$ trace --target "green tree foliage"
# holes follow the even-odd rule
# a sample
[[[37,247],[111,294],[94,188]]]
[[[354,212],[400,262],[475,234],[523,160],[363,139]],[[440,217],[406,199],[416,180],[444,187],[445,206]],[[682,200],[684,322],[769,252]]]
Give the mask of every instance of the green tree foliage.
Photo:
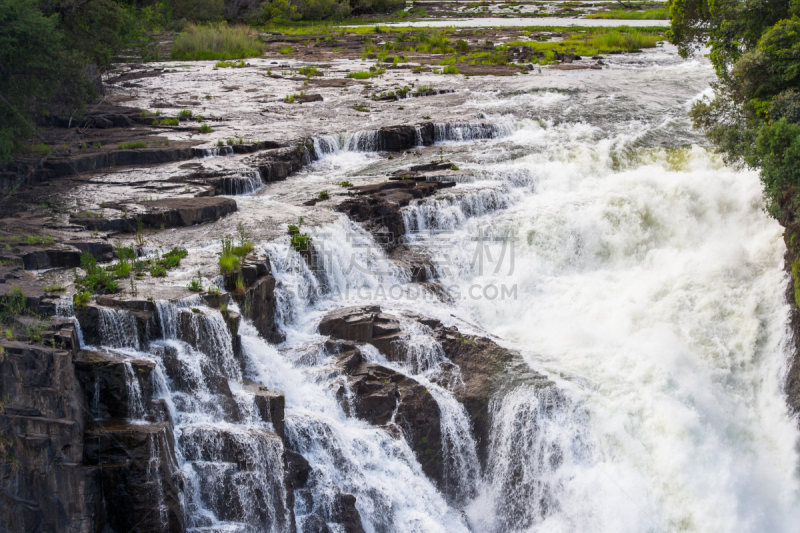
[[[65,48],[65,34],[59,26],[60,16],[55,13],[46,16],[32,0],[0,0],[0,162],[8,161],[14,151],[20,149],[23,140],[32,134],[36,116],[44,112],[46,104],[57,98],[67,103],[79,101],[86,97],[90,88],[82,71],[83,63],[80,55]]]
[[[9,161],[33,133],[35,124],[53,110],[69,109],[70,114],[78,113],[93,94],[93,87],[87,73],[108,67],[120,51],[127,48],[137,48],[145,52],[145,29],[156,22],[165,20],[170,10],[166,0],[152,0],[141,6],[137,0],[0,0],[0,164]]]
[[[800,219],[800,213],[785,213],[786,204],[781,200],[789,188],[800,188],[800,91],[800,6],[800,0],[672,0],[669,4],[671,23],[668,38],[685,58],[706,44],[710,49],[710,58],[719,79],[713,84],[714,99],[697,102],[690,113],[694,123],[722,153],[728,164],[745,165],[760,169],[767,209],[777,218],[788,214]]]

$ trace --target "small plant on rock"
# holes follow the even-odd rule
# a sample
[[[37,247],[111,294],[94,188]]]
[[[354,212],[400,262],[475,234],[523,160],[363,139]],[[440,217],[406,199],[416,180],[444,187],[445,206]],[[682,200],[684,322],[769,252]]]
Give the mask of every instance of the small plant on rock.
[[[202,281],[202,277],[199,271],[198,271],[195,277],[191,279],[191,280],[187,286],[187,289],[194,292],[200,292],[203,290]]]

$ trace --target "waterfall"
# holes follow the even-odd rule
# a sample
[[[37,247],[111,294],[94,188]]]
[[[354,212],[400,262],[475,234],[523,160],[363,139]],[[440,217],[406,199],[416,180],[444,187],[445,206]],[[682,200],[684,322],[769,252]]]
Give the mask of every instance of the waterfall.
[[[440,410],[440,423],[445,466],[444,471],[444,488],[446,493],[450,495],[453,503],[458,504],[464,504],[475,496],[480,476],[480,467],[470,421],[465,407],[457,401],[451,393],[439,386],[429,382],[425,385],[435,400]]]
[[[337,301],[358,303],[364,294],[373,294],[381,287],[405,284],[410,276],[387,258],[385,253],[368,232],[341,214],[333,223],[322,227],[309,229],[315,258],[311,267],[301,255],[291,248],[288,238],[267,244],[265,250],[270,258],[277,284],[276,292],[278,322],[283,326],[297,321],[300,316],[314,304],[326,298]],[[366,289],[364,293],[359,294],[359,289]]]
[[[212,360],[227,378],[241,381],[240,363],[236,360],[233,350],[233,340],[224,319],[219,311],[195,303],[194,298],[190,300],[178,303],[166,301],[157,301],[156,306],[163,334],[165,340],[178,340],[183,341],[204,354]]]
[[[574,478],[575,472],[591,466],[596,459],[593,445],[589,439],[587,414],[575,406],[553,387],[540,389],[530,386],[521,386],[508,393],[494,407],[487,478],[481,495],[467,512],[474,528],[482,531],[497,532],[528,530],[552,516],[558,516],[578,493],[580,480]],[[565,524],[570,529],[591,528],[584,517],[578,516],[579,521]],[[479,502],[490,505],[489,513]]]
[[[499,209],[506,209],[513,200],[513,196],[509,191],[495,187],[481,189],[458,196],[453,196],[423,200],[416,200],[401,210],[405,227],[408,233],[436,230],[454,230],[462,226],[467,218],[483,216]]]
[[[130,362],[126,361],[123,365],[125,373],[126,390],[128,401],[128,418],[135,420],[143,420],[145,417],[145,408],[143,403],[141,386],[132,366]]]
[[[265,186],[258,171],[243,169],[238,171],[238,176],[234,177],[226,177],[222,178],[222,195],[242,195],[255,193]]]
[[[497,123],[477,122],[434,123],[434,138],[435,142],[451,141],[472,141],[490,139],[509,136],[514,132],[515,128],[513,124],[509,121],[501,121]]]
[[[71,317],[74,315],[73,308],[73,302],[71,298],[66,298],[60,297],[55,305],[55,316],[60,317]]]
[[[103,307],[99,307],[99,328],[102,341],[102,345],[115,348],[130,348],[138,351],[140,347],[139,334],[135,317],[130,313],[124,310],[111,309]]]
[[[417,147],[423,146],[424,142],[423,137],[423,130],[422,126],[416,125],[414,126],[415,130],[415,143]]]
[[[205,148],[192,148],[192,153],[194,157],[211,158],[221,156],[226,156],[233,155],[234,151],[232,146],[226,146],[219,147]]]
[[[326,155],[344,152],[375,152],[383,150],[382,136],[380,130],[362,130],[356,132],[313,137],[312,141],[316,158],[320,159]]]
[[[248,426],[226,426],[199,424],[182,428],[179,440],[179,445],[186,463],[183,470],[186,479],[190,513],[187,526],[196,528],[224,526],[226,522],[246,524],[246,531],[283,533],[289,529],[291,522],[287,500],[287,491],[283,473],[283,446],[281,440],[274,434]]]

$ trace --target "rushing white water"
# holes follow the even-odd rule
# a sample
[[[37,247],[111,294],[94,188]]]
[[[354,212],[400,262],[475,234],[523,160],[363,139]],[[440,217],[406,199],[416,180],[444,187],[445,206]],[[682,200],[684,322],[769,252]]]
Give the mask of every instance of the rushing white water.
[[[445,284],[463,288],[460,309],[525,353],[531,365],[567,379],[562,398],[547,400],[534,391],[517,390],[498,406],[493,427],[491,464],[481,493],[468,508],[471,523],[480,530],[503,531],[790,531],[798,524],[797,431],[787,413],[780,387],[785,360],[787,307],[783,304],[784,279],[781,228],[763,212],[756,173],[729,171],[703,148],[648,148],[643,139],[663,136],[673,126],[658,123],[635,132],[617,123],[612,131],[580,122],[544,128],[532,125],[517,131],[510,141],[527,152],[505,163],[537,172],[535,192],[524,186],[503,211],[469,218],[461,206],[441,200],[407,210],[406,217],[419,227],[446,230],[450,243]],[[481,237],[503,235],[503,242],[480,242]],[[502,299],[500,287],[515,288],[514,295]]]
[[[800,522],[797,428],[788,414],[781,388],[787,346],[781,227],[764,213],[757,174],[725,168],[689,127],[685,109],[706,87],[711,72],[702,63],[674,61],[582,78],[580,90],[523,89],[513,94],[472,93],[462,106],[481,121],[434,125],[436,143],[459,166],[458,185],[403,209],[408,245],[431,255],[440,284],[450,289],[452,299],[419,298],[421,291],[360,226],[339,215],[326,224],[301,228],[313,238],[314,253],[298,254],[286,238],[265,244],[276,279],[277,321],[288,340],[277,347],[262,340],[248,320],[242,323],[240,355],[220,313],[195,301],[178,303],[156,302],[161,338],[141,347],[135,321],[124,312],[103,311],[100,327],[104,345],[147,351],[157,364],[152,376],[154,396],[166,401],[175,429],[188,526],[197,530],[288,531],[287,491],[279,466],[284,450],[271,421],[259,420],[243,381],[249,380],[285,395],[287,446],[308,460],[313,471],[306,487],[294,492],[297,530],[307,530],[318,516],[331,523],[338,496],[353,493],[363,526],[367,532],[491,532],[791,532]],[[327,310],[362,303],[378,304],[401,319],[403,348],[386,355],[371,346],[361,347],[364,358],[410,376],[429,391],[441,412],[445,495],[427,478],[404,437],[348,415],[346,377],[333,368],[316,325]],[[496,335],[497,342],[520,351],[530,368],[549,377],[549,383],[525,381],[525,371],[499,386],[492,400],[487,463],[482,466],[467,411],[452,395],[460,375],[440,379],[449,362],[428,328],[407,317],[406,310],[433,317],[468,332]],[[292,179],[316,183],[325,172],[340,177],[382,164],[363,152],[383,149],[374,130],[314,139],[318,163]]]

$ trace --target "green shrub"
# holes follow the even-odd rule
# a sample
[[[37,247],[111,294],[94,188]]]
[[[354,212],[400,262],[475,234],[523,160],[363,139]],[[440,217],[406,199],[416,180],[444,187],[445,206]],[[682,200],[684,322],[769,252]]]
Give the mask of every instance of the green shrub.
[[[312,239],[309,235],[300,233],[299,225],[288,225],[288,231],[291,237],[290,244],[297,252],[305,251],[309,250],[309,246],[311,245]]]
[[[87,305],[91,298],[91,294],[87,291],[85,291],[80,293],[76,293],[73,297],[73,306],[76,308],[83,308]]]
[[[348,73],[346,77],[349,78],[360,80],[368,79],[371,77],[371,73],[368,71],[357,71],[359,72],[354,72]]]
[[[208,125],[204,123],[200,126],[199,132],[202,134],[207,134],[213,132],[213,129]]]
[[[330,199],[330,195],[328,191],[327,190],[323,190],[318,194],[318,198],[321,200],[328,200]]]
[[[290,46],[286,46],[279,49],[278,52],[283,55],[288,55],[293,53],[294,49]]]
[[[179,113],[179,118],[190,119],[192,118],[193,112],[190,110],[181,110]]]
[[[186,249],[178,248],[174,248],[162,256],[159,262],[163,267],[167,269],[171,269],[179,265],[180,261],[188,255],[188,251]]]
[[[338,184],[342,187],[353,187],[353,183],[350,182],[346,180],[341,182]]]
[[[127,278],[132,270],[132,265],[128,260],[123,260],[114,264],[110,267],[113,277],[118,278]]]
[[[193,22],[206,22],[221,21],[224,17],[224,13],[225,5],[224,0],[170,0],[169,3],[172,9],[172,17],[176,20],[184,19]]]
[[[166,118],[159,121],[154,121],[153,124],[156,125],[178,125],[179,123],[179,119],[177,118]]]
[[[14,287],[12,291],[3,296],[0,302],[0,318],[5,321],[8,318],[24,314],[26,306],[26,298],[20,287]]]
[[[457,67],[453,66],[447,66],[443,69],[442,73],[445,74],[459,74]]]
[[[249,27],[241,25],[235,26],[229,26],[223,23],[204,26],[190,25],[185,32],[178,35],[173,44],[171,55],[172,59],[187,60],[236,59],[258,56],[262,54],[265,48],[263,43],[259,40],[256,31]]]
[[[152,266],[150,270],[151,276],[156,277],[162,277],[166,276],[167,272],[167,270],[162,266],[157,264]]]
[[[590,14],[585,17],[588,19],[597,19],[640,20],[669,20],[669,9],[665,7],[664,8],[648,9],[640,11],[632,11],[624,9],[613,9],[603,12]]]

